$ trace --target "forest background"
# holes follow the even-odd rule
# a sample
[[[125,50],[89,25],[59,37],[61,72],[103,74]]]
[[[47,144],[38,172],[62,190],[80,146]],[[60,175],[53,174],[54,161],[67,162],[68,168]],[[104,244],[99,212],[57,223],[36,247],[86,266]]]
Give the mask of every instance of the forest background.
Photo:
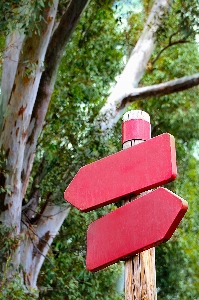
[[[199,299],[199,264],[198,260],[199,242],[198,162],[199,116],[198,88],[199,78],[199,54],[198,50],[199,10],[197,1],[147,1],[125,0],[119,1],[107,0],[15,1],[1,1],[0,7],[1,87],[0,120],[1,147],[0,174],[0,234],[1,238],[0,253],[1,283],[0,299],[34,299],[123,299],[122,290],[116,283],[121,282],[122,264],[117,264],[97,273],[89,273],[85,267],[86,244],[85,240],[87,224],[117,207],[114,204],[90,213],[81,213],[63,200],[63,192],[80,167],[107,155],[121,150],[121,115],[128,109],[142,109],[151,115],[152,137],[167,131],[176,137],[178,177],[175,182],[166,186],[189,202],[189,209],[180,226],[170,241],[156,248],[156,259],[158,299]]]

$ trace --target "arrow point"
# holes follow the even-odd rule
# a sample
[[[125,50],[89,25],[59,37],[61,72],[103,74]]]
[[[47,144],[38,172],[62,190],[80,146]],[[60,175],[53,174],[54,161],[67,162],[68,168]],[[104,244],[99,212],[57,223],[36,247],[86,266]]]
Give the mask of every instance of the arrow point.
[[[103,217],[95,221],[89,225],[87,233],[87,253],[86,262],[88,270],[95,271],[105,268],[107,266],[124,259],[127,257],[132,256],[145,250],[158,245],[166,241],[171,237],[187,210],[188,206],[186,201],[168,190],[163,188],[158,188],[157,190],[150,192],[123,206]]]

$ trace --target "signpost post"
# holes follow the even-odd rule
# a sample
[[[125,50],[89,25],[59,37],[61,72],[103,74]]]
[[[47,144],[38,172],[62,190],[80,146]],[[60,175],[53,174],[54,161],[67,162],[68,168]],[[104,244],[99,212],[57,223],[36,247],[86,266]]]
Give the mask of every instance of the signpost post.
[[[155,247],[150,248],[150,249],[137,254],[136,256],[131,257],[125,261],[125,300],[136,300],[140,299],[145,300],[157,300],[156,283],[155,253]],[[123,150],[136,145],[143,142],[151,138],[151,134],[150,117],[147,113],[139,110],[134,110],[124,114],[123,118],[122,131],[122,138]],[[131,197],[130,201],[133,200]]]

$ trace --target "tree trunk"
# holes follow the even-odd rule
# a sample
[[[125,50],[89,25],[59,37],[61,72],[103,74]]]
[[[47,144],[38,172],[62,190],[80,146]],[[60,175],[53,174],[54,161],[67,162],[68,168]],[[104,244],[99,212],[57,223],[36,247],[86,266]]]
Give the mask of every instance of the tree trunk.
[[[7,276],[10,277],[14,274],[19,271],[19,266],[23,265],[23,276],[27,287],[31,286],[36,287],[36,283],[39,272],[45,258],[50,245],[58,232],[61,225],[68,214],[70,209],[69,204],[61,205],[53,205],[54,198],[59,196],[55,193],[47,203],[37,221],[36,225],[32,226],[28,217],[23,213],[22,225],[21,226],[22,201],[26,193],[27,187],[32,166],[38,138],[41,132],[50,99],[53,91],[57,70],[66,45],[79,19],[89,0],[79,1],[70,1],[55,31],[54,27],[56,14],[59,1],[55,0],[48,5],[47,3],[43,11],[43,19],[40,25],[40,34],[34,33],[28,37],[21,36],[16,32],[9,36],[4,56],[4,61],[2,81],[2,89],[3,95],[0,108],[2,117],[0,121],[1,129],[1,152],[4,157],[5,164],[4,165],[5,172],[1,173],[0,180],[1,186],[5,188],[5,192],[0,194],[0,205],[1,211],[0,222],[11,229],[11,238],[15,239],[22,233],[22,243],[19,242],[14,251],[10,260],[12,264],[7,271]],[[32,202],[27,205],[30,212]],[[44,60],[46,68],[44,73]]]
[[[37,288],[37,279],[42,265],[55,236],[57,235],[60,228],[63,222],[67,216],[70,210],[70,205],[67,203],[61,206],[51,204],[53,203],[48,203],[41,216],[37,225],[30,226],[28,222],[24,221],[23,224],[23,233],[25,238],[21,246],[21,263],[23,267],[25,283],[27,287],[32,287]]]
[[[41,29],[42,35],[37,34],[33,34],[33,36],[25,38],[19,56],[17,68],[15,64],[11,65],[7,59],[8,67],[5,60],[4,68],[10,68],[10,72],[7,71],[3,81],[7,80],[7,77],[12,70],[12,65],[14,69],[12,74],[16,74],[14,80],[8,81],[11,92],[7,91],[7,106],[6,113],[4,114],[3,125],[1,135],[1,150],[5,155],[6,163],[5,168],[8,174],[7,178],[2,178],[2,184],[7,191],[10,186],[10,192],[1,193],[1,210],[0,221],[6,226],[12,228],[12,236],[19,235],[21,230],[21,219],[22,191],[22,169],[24,157],[24,152],[27,139],[28,128],[42,72],[44,58],[51,34],[57,10],[58,0],[55,0],[51,5],[51,7],[45,7],[43,14],[43,20],[41,23]],[[17,272],[21,261],[20,246],[15,249],[12,259],[12,265],[9,273]],[[2,84],[5,86],[6,82]]]
[[[1,92],[0,113],[0,131],[1,133],[3,122],[3,117],[7,107],[10,96],[13,86],[16,73],[16,71],[18,64],[19,56],[21,49],[24,37],[24,36],[20,35],[17,31],[15,31],[7,37],[6,43],[5,47],[6,47],[4,54],[3,69],[2,75]]]

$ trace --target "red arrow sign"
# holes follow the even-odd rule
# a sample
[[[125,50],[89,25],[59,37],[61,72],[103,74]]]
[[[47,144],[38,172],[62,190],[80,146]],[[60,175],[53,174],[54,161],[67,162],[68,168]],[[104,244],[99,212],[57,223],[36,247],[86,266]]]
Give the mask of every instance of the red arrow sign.
[[[96,271],[116,262],[129,256],[134,255],[168,240],[172,235],[187,210],[188,206],[187,202],[168,190],[163,188],[159,188],[123,206],[90,224],[87,234],[87,257],[86,259],[87,269],[91,271]]]
[[[172,135],[165,133],[136,146],[129,148],[85,166],[80,169],[64,193],[64,198],[73,205],[82,211],[89,211],[108,204],[117,201],[122,197],[127,196],[133,193],[139,194],[141,192],[172,181],[176,178],[176,167],[175,144],[174,138]]]

